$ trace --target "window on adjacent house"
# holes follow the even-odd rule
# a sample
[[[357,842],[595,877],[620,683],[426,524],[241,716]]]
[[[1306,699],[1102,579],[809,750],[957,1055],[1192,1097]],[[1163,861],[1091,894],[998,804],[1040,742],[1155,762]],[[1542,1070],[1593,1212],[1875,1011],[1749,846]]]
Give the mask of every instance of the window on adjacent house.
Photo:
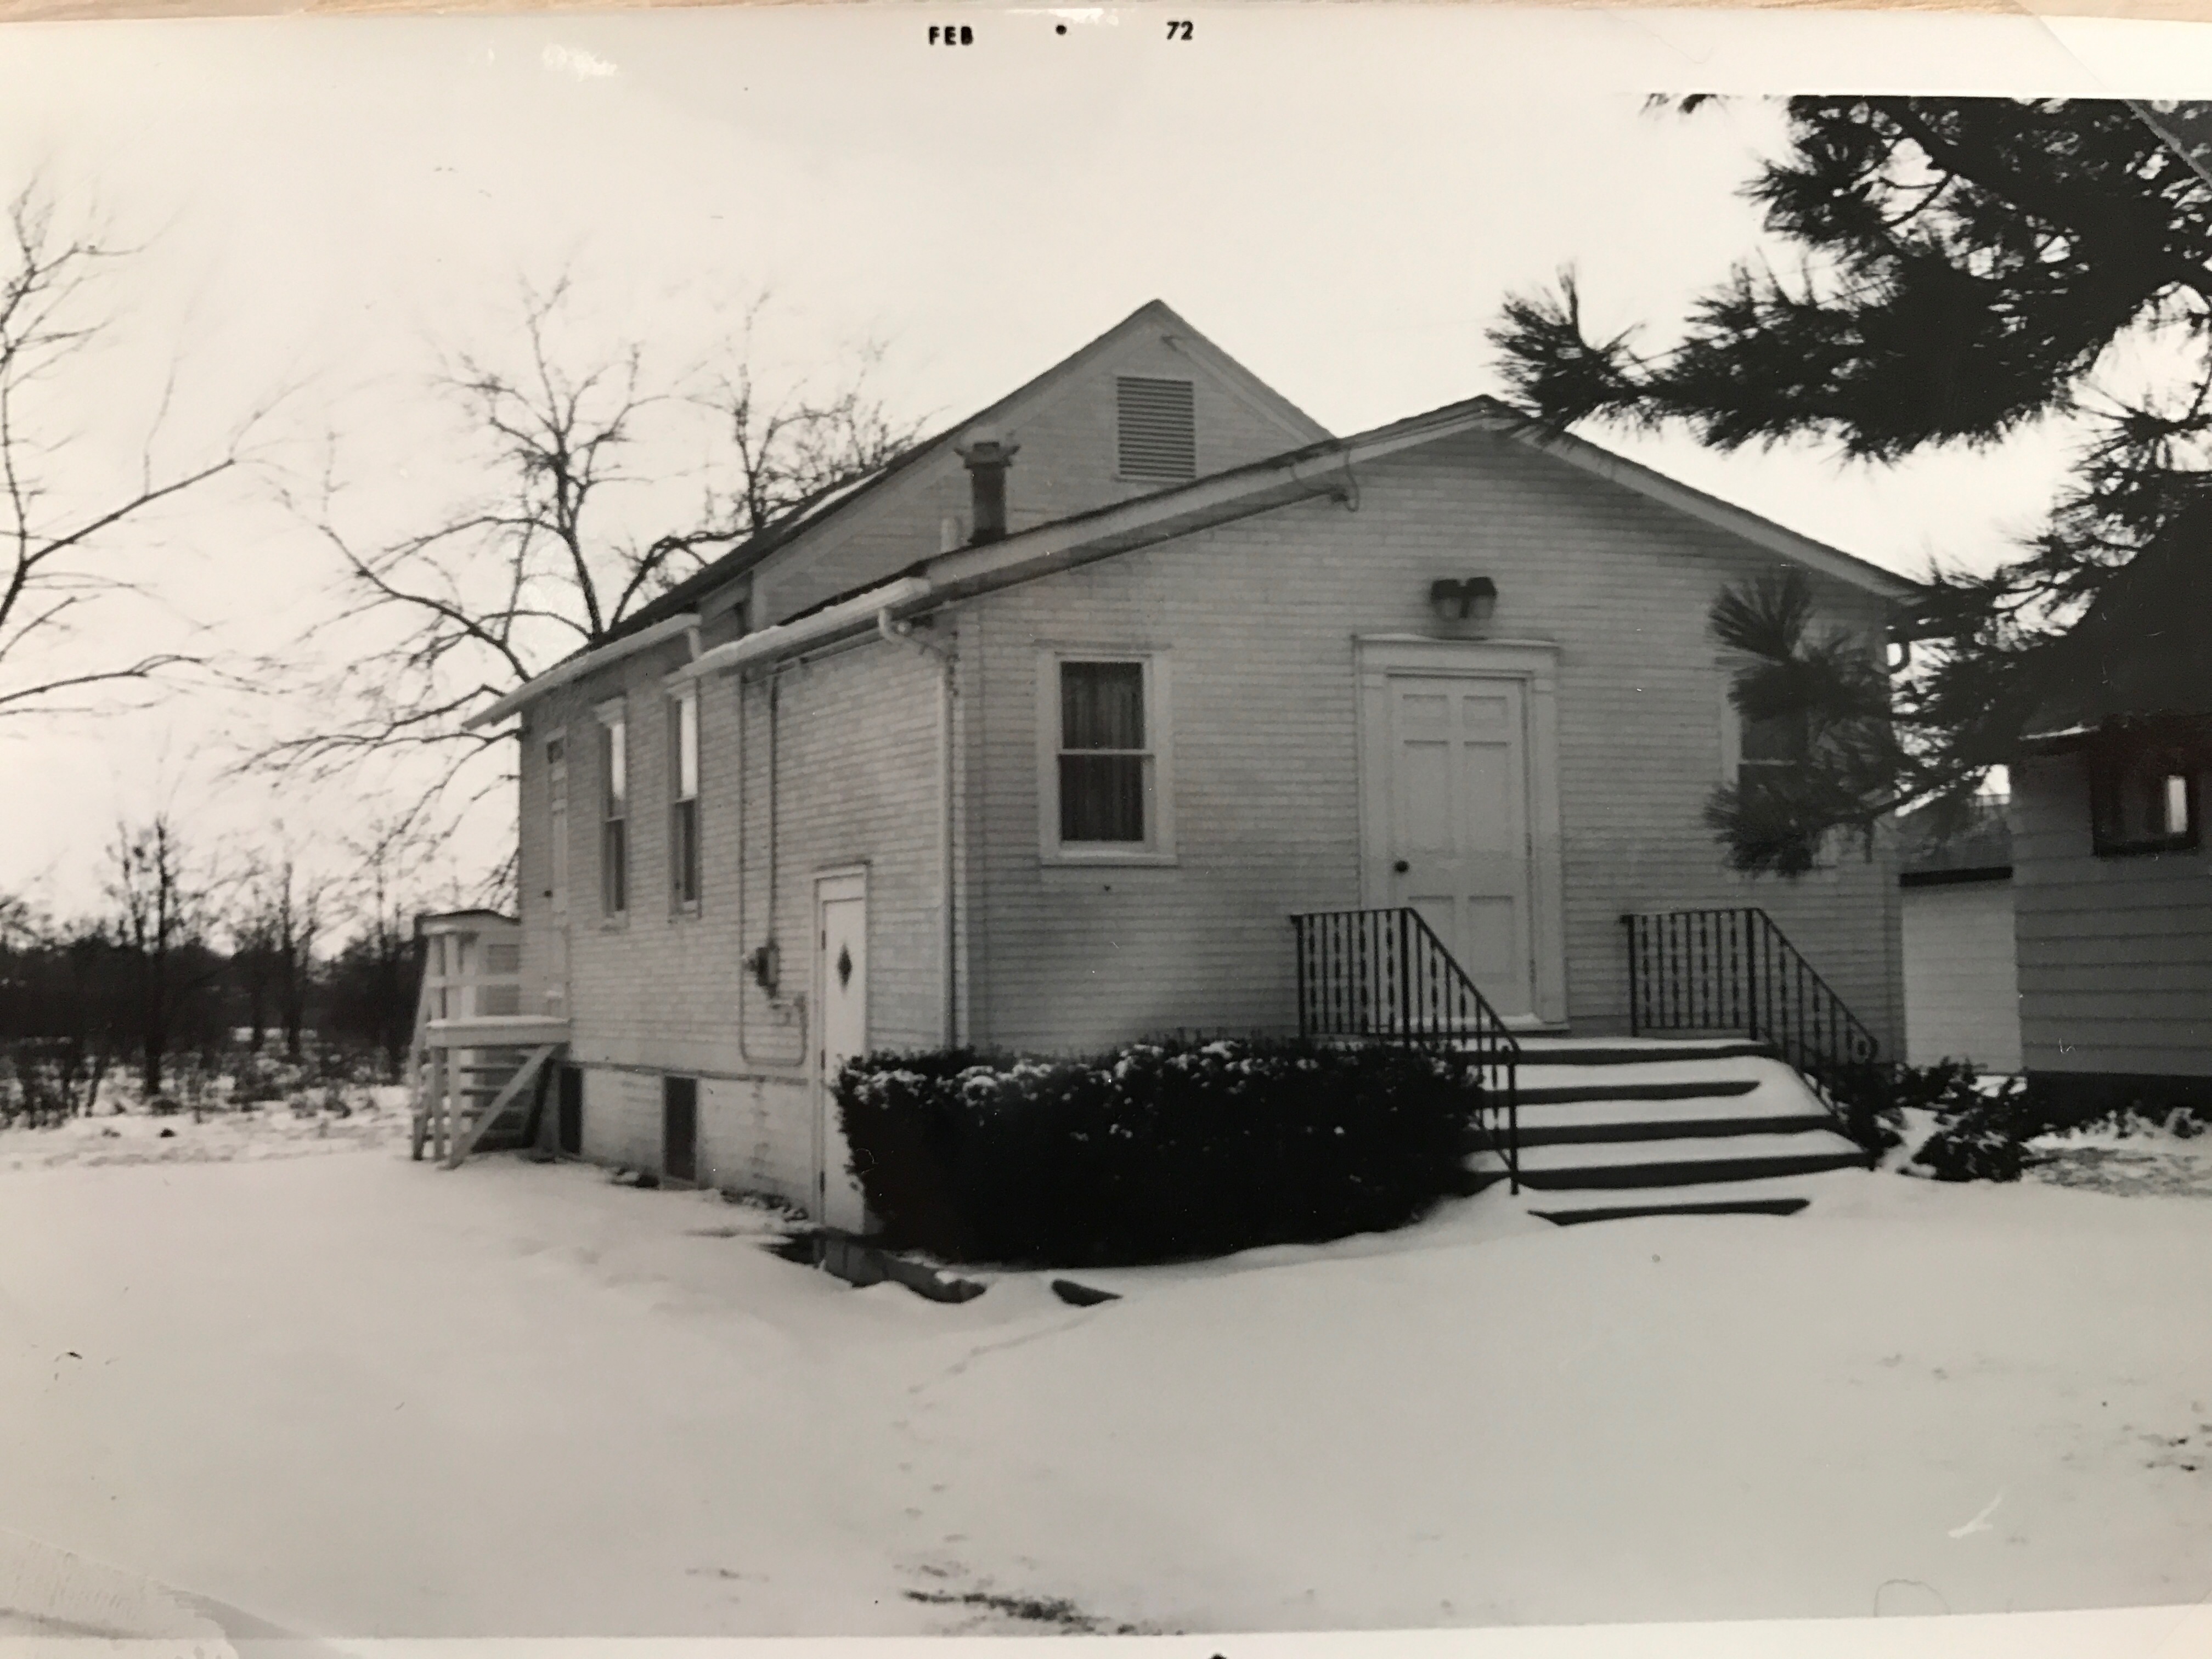
[[[669,712],[671,798],[670,858],[672,902],[679,908],[696,908],[700,902],[699,769],[698,703],[695,687],[688,687],[672,699]]]
[[[1128,479],[1165,482],[1186,482],[1196,477],[1194,388],[1191,381],[1147,377],[1122,376],[1117,379],[1118,476]]]
[[[610,917],[625,915],[628,907],[628,823],[629,790],[626,717],[618,704],[601,709],[599,716],[600,774],[602,788],[601,841],[600,844],[603,912]]]
[[[2191,849],[2200,843],[2197,775],[2188,757],[2155,746],[2119,738],[2092,750],[2090,759],[2091,810],[2096,853],[2102,855]]]

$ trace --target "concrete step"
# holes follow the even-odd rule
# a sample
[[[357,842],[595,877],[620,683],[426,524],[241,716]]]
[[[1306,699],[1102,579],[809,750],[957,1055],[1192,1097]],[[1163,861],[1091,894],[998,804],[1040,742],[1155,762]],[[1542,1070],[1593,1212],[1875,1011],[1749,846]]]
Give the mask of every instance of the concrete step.
[[[1584,1038],[1534,1036],[1521,1038],[1520,1048],[1523,1064],[1588,1066],[1638,1065],[1742,1058],[1775,1058],[1775,1051],[1769,1045],[1734,1037],[1687,1038]]]
[[[1592,1074],[1587,1081],[1568,1084],[1521,1082],[1516,1088],[1517,1099],[1523,1105],[1599,1101],[1663,1101],[1723,1097],[1748,1094],[1759,1088],[1762,1079],[1755,1076],[1724,1078],[1705,1077],[1648,1081],[1623,1080],[1607,1073]]]
[[[1840,1203],[1860,1194],[1856,1183],[1866,1176],[1863,1166],[1819,1173],[1776,1177],[1758,1177],[1655,1189],[1576,1192],[1529,1190],[1513,1199],[1500,1187],[1493,1201],[1514,1204],[1558,1224],[1571,1225],[1582,1219],[1630,1219],[1633,1214],[1706,1216],[1742,1214],[1776,1216],[1819,1211],[1824,1205]]]
[[[1662,1099],[1632,1098],[1612,1096],[1569,1101],[1522,1103],[1519,1118],[1522,1127],[1625,1124],[1649,1125],[1649,1139],[1664,1139],[1680,1124],[1700,1121],[1721,1121],[1747,1125],[1755,1120],[1775,1117],[1812,1118],[1823,1127],[1835,1127],[1820,1103],[1804,1091],[1785,1085],[1739,1091],[1716,1096],[1689,1096]]]
[[[1869,1155],[1848,1139],[1824,1127],[1799,1133],[1753,1133],[1711,1137],[1674,1137],[1662,1130],[1662,1138],[1529,1145],[1524,1136],[1520,1159],[1521,1185],[1539,1191],[1680,1187],[1811,1174],[1869,1164]],[[1494,1152],[1481,1152],[1471,1163],[1477,1171],[1503,1165]]]
[[[1533,1209],[1528,1213],[1563,1226],[1593,1222],[1666,1216],[1760,1215],[1784,1216],[1796,1214],[1808,1207],[1811,1200],[1802,1197],[1746,1199],[1738,1200],[1714,1200],[1690,1202],[1661,1200],[1646,1203],[1587,1207]]]
[[[1523,1115],[1518,1132],[1521,1147],[1649,1141],[1656,1138],[1709,1139],[1743,1135],[1784,1136],[1832,1131],[1835,1121],[1825,1113],[1814,1114],[1776,1114],[1751,1116],[1680,1116],[1656,1122],[1646,1117],[1561,1122],[1548,1115]]]

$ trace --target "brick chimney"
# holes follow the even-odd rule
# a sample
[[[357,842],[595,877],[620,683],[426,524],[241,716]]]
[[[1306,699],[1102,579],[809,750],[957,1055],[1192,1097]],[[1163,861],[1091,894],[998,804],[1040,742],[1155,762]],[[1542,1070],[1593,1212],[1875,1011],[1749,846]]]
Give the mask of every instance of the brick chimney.
[[[979,436],[957,449],[972,477],[972,527],[969,541],[972,546],[1001,540],[1007,534],[1006,474],[1019,447],[993,436]]]

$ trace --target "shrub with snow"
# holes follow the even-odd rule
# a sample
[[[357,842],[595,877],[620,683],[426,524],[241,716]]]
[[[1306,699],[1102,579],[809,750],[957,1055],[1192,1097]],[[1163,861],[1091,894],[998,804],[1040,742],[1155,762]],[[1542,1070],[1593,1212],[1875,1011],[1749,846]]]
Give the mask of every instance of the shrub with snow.
[[[1826,1080],[1836,1102],[1844,1133],[1869,1152],[1879,1155],[1899,1145],[1906,1111],[1932,1111],[1943,1117],[1968,1109],[1984,1099],[1976,1068],[1970,1061],[1947,1059],[1924,1066],[1900,1061],[1870,1060],[1850,1063],[1835,1069]]]
[[[2018,1181],[2032,1158],[2027,1143],[2051,1127],[2045,1110],[2028,1094],[2019,1079],[2014,1078],[1993,1091],[1983,1089],[1968,1066],[1960,1082],[1930,1102],[1938,1115],[1938,1126],[1913,1154],[1911,1164],[1939,1181]]]
[[[1468,1189],[1466,1162],[1484,1094],[1462,1057],[1394,1046],[1328,1047],[1282,1040],[1141,1042],[1096,1059],[1046,1060],[984,1055],[968,1050],[867,1056],[848,1064],[837,1083],[842,1120],[857,1175],[886,1244],[960,1261],[1071,1267],[1116,1265],[1215,1255],[1274,1243],[1315,1242],[1405,1225],[1444,1195]]]

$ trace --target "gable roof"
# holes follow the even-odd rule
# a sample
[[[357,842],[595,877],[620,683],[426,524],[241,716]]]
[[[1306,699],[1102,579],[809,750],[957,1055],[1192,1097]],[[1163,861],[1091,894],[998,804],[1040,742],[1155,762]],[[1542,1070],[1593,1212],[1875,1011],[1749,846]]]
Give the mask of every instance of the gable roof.
[[[2069,632],[2044,648],[2027,669],[2038,702],[2027,728],[2031,741],[2082,733],[2111,720],[2212,714],[2212,654],[2203,643],[2212,627],[2212,498],[2184,510],[2126,565],[2107,579],[2102,593]]]
[[[1474,399],[1488,407],[1507,436],[1740,538],[1891,601],[1909,599],[1920,592],[1920,584],[1644,466],[1572,434],[1546,426],[1533,416],[1497,398]]]
[[[1161,300],[1149,301],[1072,354],[984,408],[909,447],[870,472],[816,494],[760,529],[755,534],[638,611],[608,634],[610,642],[695,608],[702,599],[757,567],[771,554],[884,487],[925,460],[945,453],[962,432],[1002,418],[1009,410],[1066,380],[1131,335],[1147,328],[1158,328],[1217,374],[1239,385],[1286,424],[1326,441],[1328,430],[1229,356]]]
[[[711,648],[677,671],[682,678],[733,669],[831,643],[953,602],[1322,495],[1357,500],[1356,465],[1470,431],[1483,431],[1534,445],[1574,465],[1887,599],[1905,599],[1918,591],[1914,582],[1674,482],[1589,443],[1535,428],[1525,414],[1493,398],[1479,396],[1345,439],[1331,439],[1176,487],[917,562],[895,576],[858,586],[774,625]]]
[[[700,599],[927,456],[943,453],[956,435],[1075,371],[1139,325],[1166,323],[1184,332],[1179,343],[1212,356],[1240,382],[1274,400],[1284,416],[1320,434],[1313,443],[1188,483],[1034,526],[994,542],[920,560],[894,575],[865,583],[698,656],[678,672],[688,676],[829,640],[820,618],[834,615],[848,633],[876,623],[866,595],[897,594],[884,608],[908,616],[964,597],[1234,520],[1322,493],[1356,500],[1355,465],[1474,429],[1518,442],[1668,508],[1886,600],[1900,601],[1921,592],[1921,585],[1553,428],[1497,398],[1479,396],[1339,440],[1207,342],[1162,302],[1154,301],[1021,388],[866,475],[805,502],[633,616],[600,643],[501,697],[463,723],[477,731],[520,709],[538,695],[696,624]]]

